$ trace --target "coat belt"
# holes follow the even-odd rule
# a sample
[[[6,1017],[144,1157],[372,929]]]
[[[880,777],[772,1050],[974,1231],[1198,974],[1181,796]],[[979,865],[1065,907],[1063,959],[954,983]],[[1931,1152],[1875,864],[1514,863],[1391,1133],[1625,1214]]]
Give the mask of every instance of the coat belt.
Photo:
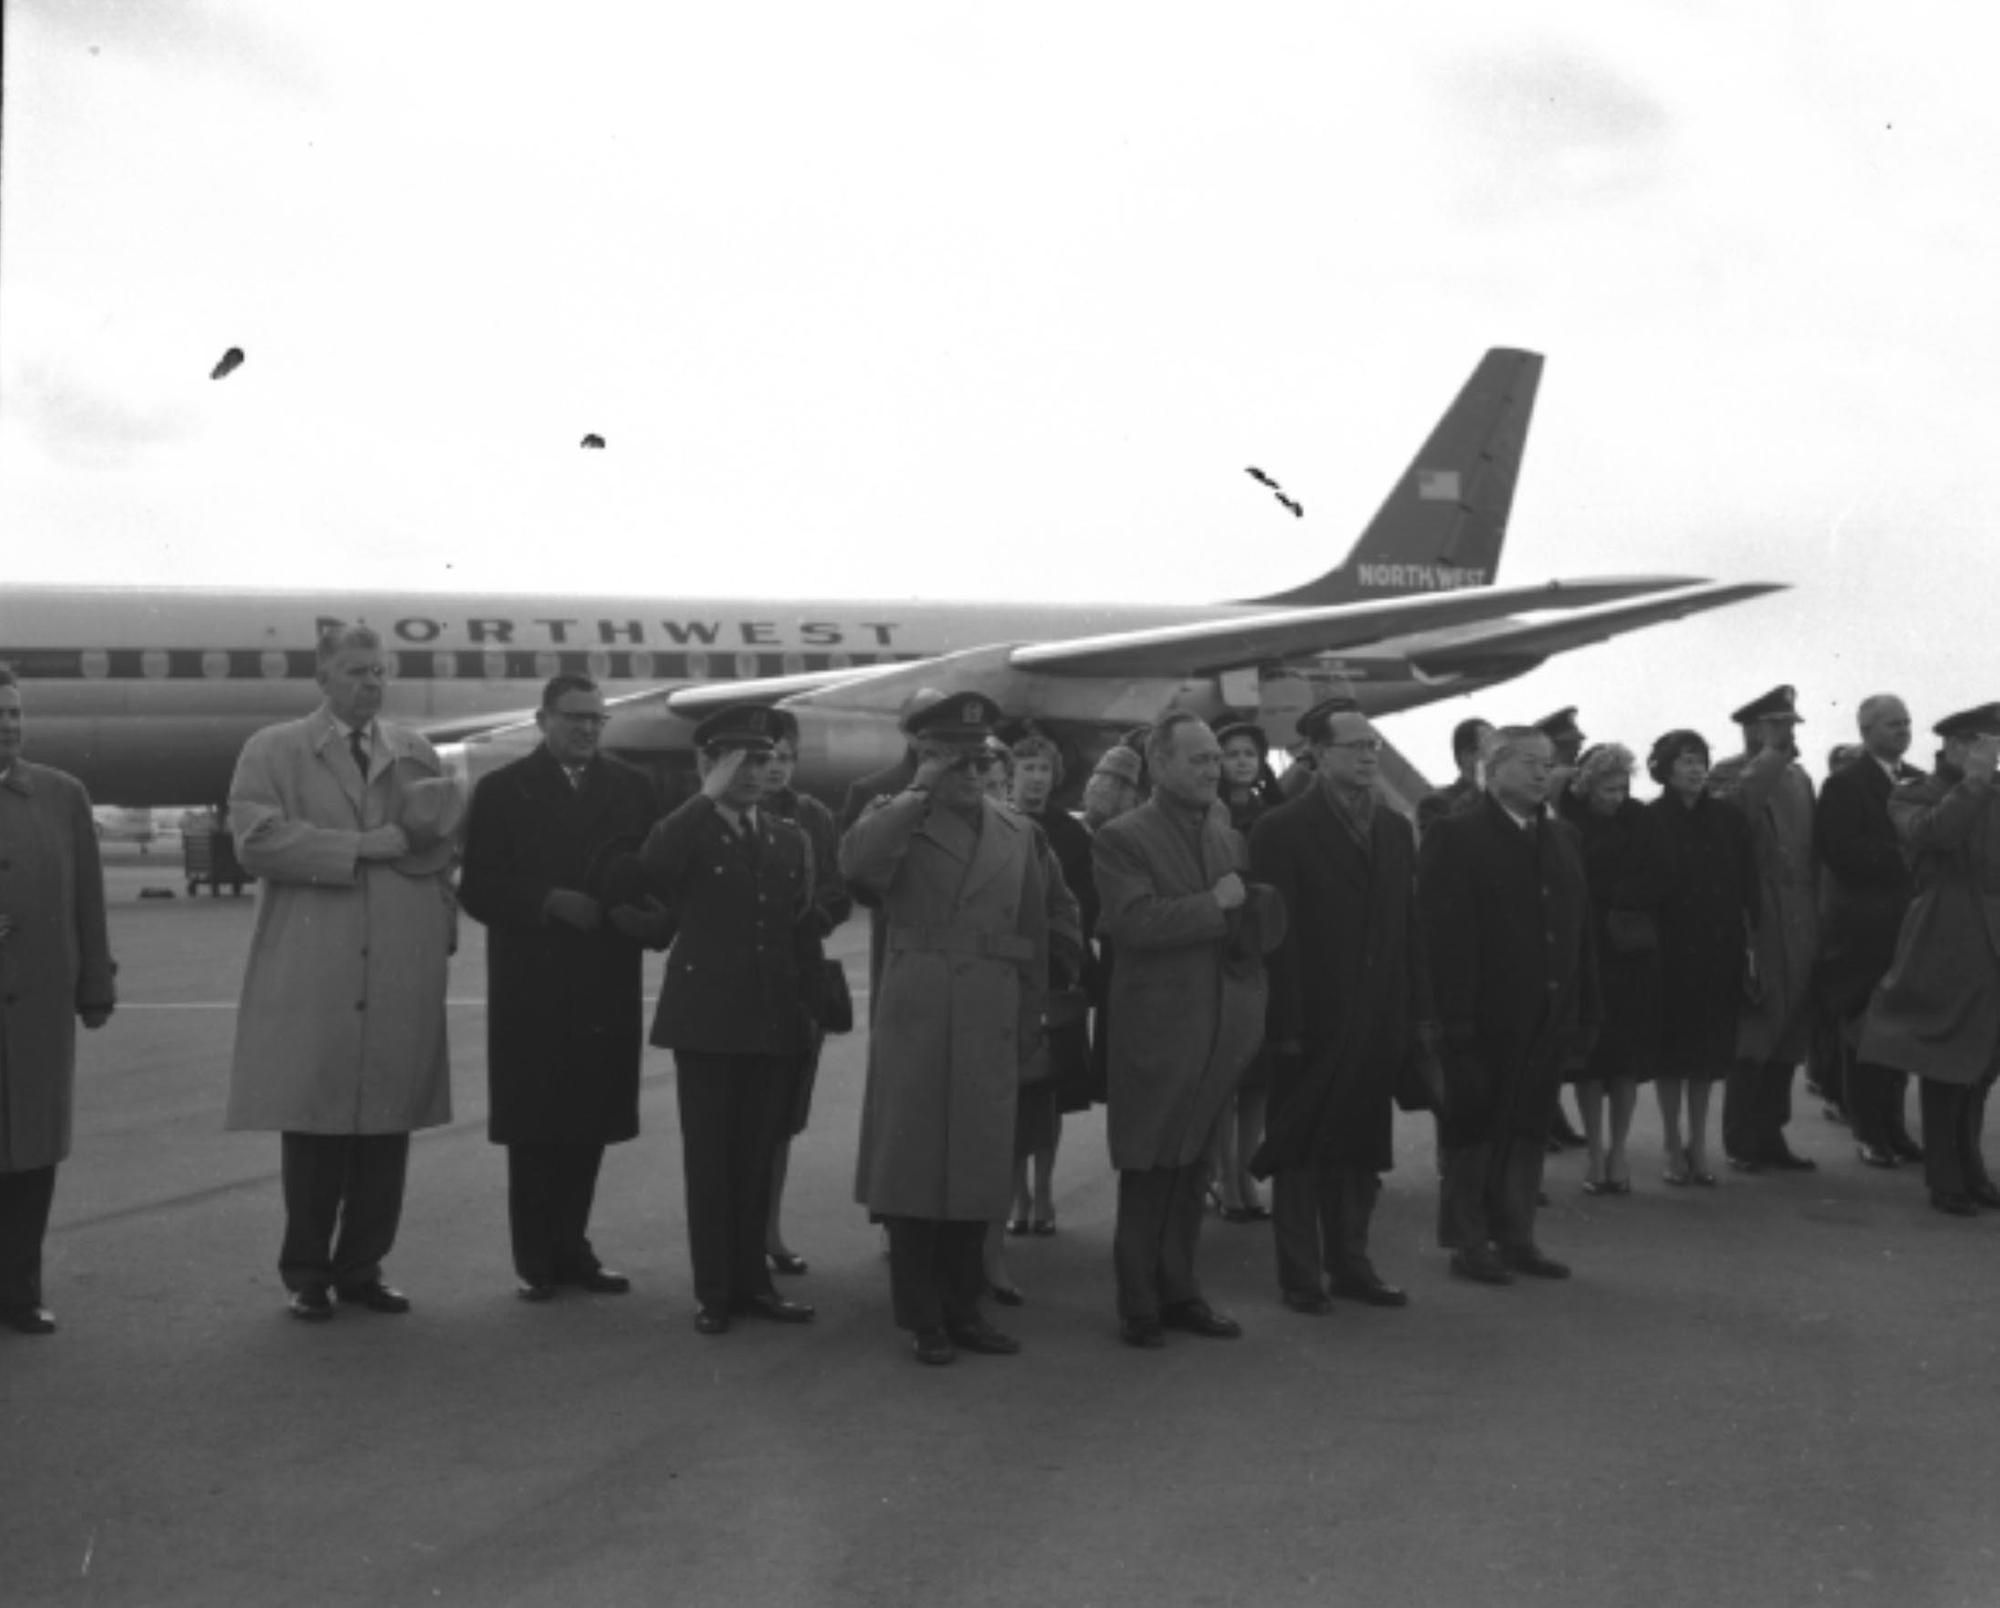
[[[1014,933],[999,933],[943,927],[896,925],[889,929],[887,943],[888,952],[928,951],[981,956],[1023,963],[1031,962],[1035,956],[1035,947],[1031,940]]]

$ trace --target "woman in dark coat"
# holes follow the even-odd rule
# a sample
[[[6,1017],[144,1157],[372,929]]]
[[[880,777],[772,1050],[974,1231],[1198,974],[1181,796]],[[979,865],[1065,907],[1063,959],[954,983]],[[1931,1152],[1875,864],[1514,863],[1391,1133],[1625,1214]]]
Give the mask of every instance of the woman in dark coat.
[[[1214,1181],[1210,1193],[1225,1220],[1241,1224],[1267,1220],[1271,1214],[1260,1200],[1248,1166],[1263,1139],[1271,1087],[1271,1070],[1267,1055],[1261,1049],[1245,1070],[1234,1099],[1218,1126],[1211,1160]],[[1247,839],[1258,820],[1287,800],[1268,761],[1269,741],[1261,727],[1252,721],[1224,725],[1216,734],[1222,757],[1222,777],[1218,797],[1230,812],[1230,824]]]
[[[1746,944],[1759,916],[1758,882],[1748,823],[1740,811],[1709,797],[1705,789],[1711,750],[1699,733],[1681,728],[1661,736],[1648,758],[1648,771],[1664,792],[1645,809],[1658,828],[1666,860],[1666,895],[1659,906],[1662,976],[1662,1031],[1656,1080],[1667,1158],[1665,1178],[1669,1184],[1715,1184],[1706,1159],[1706,1120],[1712,1083],[1725,1076],[1733,1058],[1742,1003]],[[1683,1087],[1686,1094],[1687,1125],[1684,1138],[1681,1119]]]
[[[1661,1027],[1661,972],[1657,911],[1665,892],[1665,855],[1658,825],[1630,795],[1630,778],[1637,761],[1624,746],[1608,742],[1584,753],[1569,791],[1583,807],[1568,816],[1580,832],[1591,897],[1593,935],[1598,955],[1603,1017],[1595,1040],[1573,1074],[1588,1150],[1585,1193],[1619,1196],[1631,1192],[1626,1147],[1639,1084],[1655,1075]],[[1605,1105],[1609,1099],[1609,1139],[1606,1143]]]

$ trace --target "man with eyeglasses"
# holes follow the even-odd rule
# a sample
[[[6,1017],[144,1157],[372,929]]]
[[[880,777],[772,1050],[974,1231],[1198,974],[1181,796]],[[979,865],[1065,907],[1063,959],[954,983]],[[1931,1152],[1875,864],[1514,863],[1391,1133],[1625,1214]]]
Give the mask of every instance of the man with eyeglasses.
[[[1290,916],[1285,939],[1266,961],[1271,984],[1266,1037],[1275,1070],[1266,1138],[1252,1165],[1260,1175],[1272,1175],[1275,1237],[1281,1297],[1294,1311],[1318,1315],[1330,1309],[1325,1280],[1337,1296],[1384,1308],[1406,1305],[1406,1293],[1380,1278],[1369,1255],[1369,1229],[1383,1174],[1393,1166],[1393,1114],[1399,1079],[1435,1041],[1428,970],[1415,900],[1416,840],[1412,824],[1376,794],[1383,741],[1364,715],[1332,700],[1307,711],[1296,724],[1314,755],[1316,787],[1257,822],[1250,841],[1252,875],[1278,892]]]
[[[697,1333],[721,1336],[739,1315],[792,1325],[812,1321],[815,1308],[777,1294],[766,1257],[772,1174],[813,1032],[811,963],[819,957],[819,921],[805,837],[797,826],[764,808],[767,767],[786,726],[779,710],[735,704],[705,718],[694,731],[702,789],[653,828],[642,851],[644,868],[677,922],[650,1042],[674,1052]]]
[[[665,946],[671,934],[668,911],[642,887],[636,853],[661,813],[654,784],[645,774],[598,751],[606,707],[596,683],[581,674],[561,674],[546,683],[535,719],[543,740],[533,752],[480,780],[469,813],[460,898],[466,912],[487,927],[489,1140],[507,1149],[509,1236],[519,1296],[528,1302],[547,1303],[565,1286],[596,1294],[623,1294],[631,1281],[600,1262],[587,1232],[605,1148],[637,1136],[643,1040],[643,951]]]
[[[1544,1253],[1536,1239],[1536,1212],[1548,1129],[1566,1053],[1595,1030],[1601,1014],[1583,854],[1575,830],[1543,810],[1556,762],[1552,739],[1532,726],[1502,727],[1488,758],[1486,796],[1476,807],[1438,819],[1422,840],[1417,891],[1443,1045],[1444,1095],[1439,1241],[1452,1249],[1451,1270],[1457,1276],[1485,1284],[1508,1284],[1516,1274],[1559,1280],[1569,1268]]]

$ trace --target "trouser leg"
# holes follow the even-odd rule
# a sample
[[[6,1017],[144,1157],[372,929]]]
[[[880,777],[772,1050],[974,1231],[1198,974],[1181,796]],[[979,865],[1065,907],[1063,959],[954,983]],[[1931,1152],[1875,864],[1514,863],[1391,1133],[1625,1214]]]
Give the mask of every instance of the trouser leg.
[[[1721,1128],[1725,1153],[1733,1159],[1752,1161],[1760,1159],[1763,1139],[1758,1101],[1759,1089],[1758,1078],[1760,1064],[1740,1058],[1732,1062],[1725,1080]]]
[[[1890,1149],[1894,1131],[1889,1106],[1889,1080],[1892,1075],[1886,1068],[1854,1058],[1843,1049],[1846,1098],[1845,1107],[1856,1144],[1883,1149]]]
[[[1162,1230],[1156,1276],[1161,1306],[1178,1305],[1200,1299],[1201,1293],[1195,1270],[1196,1252],[1204,1214],[1205,1174],[1200,1164],[1171,1170],[1166,1212]]]
[[[1965,1148],[1963,1138],[1970,1090],[1965,1087],[1927,1078],[1920,1080],[1920,1102],[1924,1141],[1926,1185],[1934,1195],[1964,1195],[1970,1182],[1965,1171]]]
[[[1509,1135],[1498,1148],[1488,1173],[1488,1213],[1494,1227],[1494,1236],[1503,1250],[1526,1251],[1535,1247],[1535,1222],[1545,1156],[1545,1148],[1520,1135]]]
[[[281,1278],[288,1290],[331,1285],[334,1275],[332,1245],[347,1176],[347,1136],[286,1131],[281,1136],[281,1178],[286,1220],[279,1262]]]
[[[883,1219],[889,1235],[892,1306],[895,1324],[906,1331],[919,1332],[941,1328],[945,1325],[944,1286],[939,1270],[940,1231],[949,1225],[928,1219],[893,1216]]]
[[[1773,1152],[1785,1148],[1785,1132],[1793,1113],[1793,1087],[1796,1065],[1789,1061],[1772,1061],[1764,1064],[1761,1080],[1761,1107],[1767,1144]]]
[[[1967,1092],[1966,1107],[1961,1131],[1962,1155],[1961,1165],[1969,1188],[1991,1187],[1992,1182],[1987,1170],[1983,1154],[1983,1132],[1989,1093],[1993,1085],[1991,1073]]]
[[[1119,1315],[1127,1320],[1158,1317],[1160,1298],[1157,1275],[1161,1245],[1173,1180],[1173,1169],[1122,1170],[1120,1174],[1113,1250]]]
[[[1336,1280],[1371,1283],[1377,1278],[1369,1252],[1369,1236],[1373,1213],[1381,1185],[1375,1172],[1359,1168],[1327,1168],[1323,1196],[1325,1210],[1330,1220],[1325,1245],[1327,1270]]]
[[[508,1212],[511,1248],[516,1275],[531,1283],[548,1283],[556,1277],[556,1237],[553,1225],[557,1146],[544,1144],[511,1144],[506,1147],[508,1176]]]
[[[676,1052],[676,1086],[681,1128],[686,1223],[695,1299],[705,1309],[724,1312],[730,1303],[730,1092],[737,1058]]]
[[[770,1180],[774,1156],[787,1131],[796,1069],[795,1057],[746,1057],[735,1091],[730,1142],[729,1281],[733,1300],[775,1292],[766,1257],[770,1207]]]
[[[600,1144],[570,1143],[560,1145],[552,1221],[555,1274],[558,1278],[577,1279],[597,1272],[601,1265],[587,1236],[604,1149]]]
[[[0,1311],[38,1307],[42,1299],[42,1255],[55,1184],[56,1166],[0,1172]]]
[[[409,1137],[408,1133],[347,1135],[347,1162],[339,1229],[332,1255],[333,1282],[340,1288],[351,1289],[380,1280],[383,1262],[393,1247],[398,1231],[406,1184]]]
[[[986,1289],[983,1252],[987,1223],[955,1220],[939,1223],[936,1239],[936,1266],[944,1319],[948,1327],[966,1327],[976,1324],[981,1317],[980,1300]]]
[[[1314,1168],[1285,1168],[1273,1175],[1271,1190],[1273,1229],[1279,1286],[1284,1293],[1306,1295],[1323,1293],[1321,1274],[1323,1262],[1319,1180]]]
[[[1444,1248],[1458,1250],[1478,1250],[1490,1243],[1493,1234],[1487,1219],[1486,1179],[1491,1157],[1491,1145],[1482,1143],[1448,1147],[1443,1153],[1443,1173],[1440,1186],[1439,1244]]]

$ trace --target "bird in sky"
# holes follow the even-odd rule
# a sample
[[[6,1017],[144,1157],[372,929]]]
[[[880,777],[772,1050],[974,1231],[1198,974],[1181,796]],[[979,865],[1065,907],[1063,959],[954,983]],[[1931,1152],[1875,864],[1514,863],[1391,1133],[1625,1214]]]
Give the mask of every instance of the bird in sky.
[[[213,380],[220,380],[228,376],[246,360],[243,349],[233,346],[228,348],[213,368],[209,377]]]
[[[1278,490],[1278,483],[1259,468],[1253,467],[1247,467],[1245,472],[1262,484],[1274,490]]]
[[[601,435],[594,433],[588,433],[581,439],[580,446],[585,449],[603,449],[606,445],[605,439]]]
[[[1284,506],[1296,517],[1303,517],[1303,508],[1301,503],[1279,491],[1276,495],[1277,500]]]

